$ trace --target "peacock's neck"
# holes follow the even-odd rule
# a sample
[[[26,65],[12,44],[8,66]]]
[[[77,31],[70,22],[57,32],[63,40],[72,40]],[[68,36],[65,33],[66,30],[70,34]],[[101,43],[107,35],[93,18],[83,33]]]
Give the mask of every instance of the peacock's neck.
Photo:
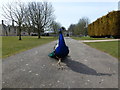
[[[61,32],[59,35],[59,46],[66,46],[63,35]]]

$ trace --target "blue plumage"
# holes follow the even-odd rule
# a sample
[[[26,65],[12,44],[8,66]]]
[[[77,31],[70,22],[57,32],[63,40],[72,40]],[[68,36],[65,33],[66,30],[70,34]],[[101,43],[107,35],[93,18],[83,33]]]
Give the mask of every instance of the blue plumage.
[[[58,46],[55,50],[55,55],[60,58],[63,58],[67,56],[69,52],[69,50],[65,43],[64,38],[62,34],[62,31],[60,29],[59,40]]]
[[[63,29],[64,31],[64,28],[60,28],[62,29],[59,29],[59,41],[57,45],[57,46],[53,52],[49,54],[49,56],[54,58],[61,59],[65,57],[69,54],[69,48],[66,46],[64,38],[62,32]]]
[[[61,64],[60,65],[62,58],[66,57],[69,53],[69,48],[66,46],[64,38],[62,32],[62,30],[66,29],[62,27],[59,32],[59,41],[55,48],[55,50],[51,53],[49,55],[50,57],[55,58],[59,60],[57,64],[57,65],[61,66],[58,68],[61,69],[59,68],[63,69],[63,65],[62,67]]]

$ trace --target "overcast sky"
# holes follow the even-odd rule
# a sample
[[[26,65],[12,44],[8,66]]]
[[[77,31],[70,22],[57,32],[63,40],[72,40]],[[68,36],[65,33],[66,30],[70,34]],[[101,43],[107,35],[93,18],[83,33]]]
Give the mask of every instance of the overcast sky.
[[[83,17],[87,17],[89,18],[91,22],[95,21],[97,18],[102,17],[102,16],[107,14],[109,12],[115,10],[115,11],[118,10],[118,1],[120,0],[47,0],[45,1],[49,1],[51,2],[53,6],[55,11],[54,13],[56,17],[56,21],[62,24],[62,26],[66,27],[67,28],[68,28],[70,24],[76,24],[79,20],[79,19]],[[2,11],[2,5],[8,2],[18,1],[16,0],[0,0],[0,14],[4,13]],[[42,1],[40,0],[20,0],[24,2],[33,1]],[[2,19],[3,19],[2,15],[0,15],[0,24]]]

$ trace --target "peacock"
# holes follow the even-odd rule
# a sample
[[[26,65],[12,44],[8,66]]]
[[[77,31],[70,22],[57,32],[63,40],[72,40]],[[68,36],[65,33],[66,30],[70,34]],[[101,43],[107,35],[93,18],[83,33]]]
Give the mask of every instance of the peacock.
[[[54,46],[54,51],[53,52],[49,54],[49,56],[58,60],[57,66],[58,65],[62,67],[60,63],[61,63],[62,59],[66,57],[69,53],[69,49],[65,42],[62,32],[62,31],[66,29],[63,27],[62,26],[59,30],[59,40],[55,47]]]

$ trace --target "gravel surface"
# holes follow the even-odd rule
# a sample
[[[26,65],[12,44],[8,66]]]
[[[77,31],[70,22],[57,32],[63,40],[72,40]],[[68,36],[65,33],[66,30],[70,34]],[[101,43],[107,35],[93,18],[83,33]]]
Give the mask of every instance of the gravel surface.
[[[61,70],[62,69],[59,70],[56,64],[57,62],[58,61],[47,56],[51,51],[52,53],[53,48],[57,41],[54,41],[48,44],[40,46],[24,52],[15,55],[2,60],[2,87],[5,88],[118,88],[118,60],[115,58],[105,53],[90,47],[86,45],[81,42],[74,40],[68,37],[64,39],[70,50],[69,56],[65,58],[61,64],[63,65],[65,69]]]

